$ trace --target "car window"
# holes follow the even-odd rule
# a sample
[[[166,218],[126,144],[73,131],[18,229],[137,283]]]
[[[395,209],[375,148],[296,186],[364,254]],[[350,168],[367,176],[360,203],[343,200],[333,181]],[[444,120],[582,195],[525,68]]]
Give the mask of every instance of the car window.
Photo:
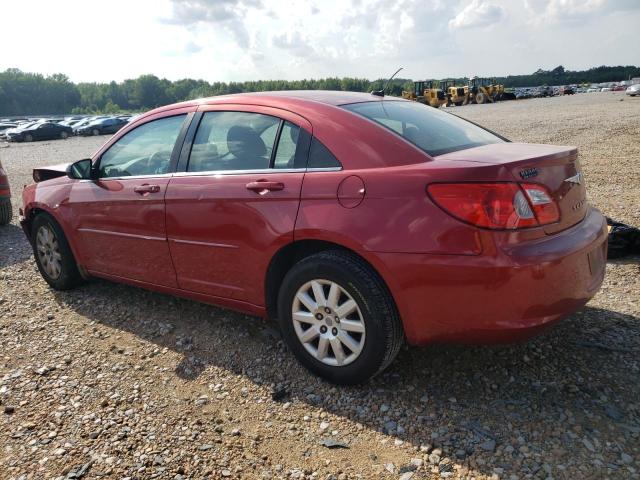
[[[206,112],[203,116],[197,131],[189,158],[188,171],[195,172],[225,170],[245,170],[268,169],[278,130],[280,119],[271,116],[254,113],[225,111],[223,112]]]
[[[376,101],[344,105],[343,108],[363,116],[397,133],[430,155],[434,156],[474,147],[496,143],[503,143],[502,139],[482,128],[453,115],[416,102],[400,101]]]
[[[308,168],[340,168],[342,165],[332,153],[319,140],[314,137],[312,140],[309,153]]]
[[[122,137],[101,156],[99,169],[101,178],[142,175],[164,174],[169,171],[171,154],[186,115],[178,115],[149,122],[139,126]]]
[[[282,128],[274,160],[273,168],[280,169],[287,169],[294,168],[294,164],[296,155],[296,149],[300,132],[300,128],[297,126],[285,121]]]

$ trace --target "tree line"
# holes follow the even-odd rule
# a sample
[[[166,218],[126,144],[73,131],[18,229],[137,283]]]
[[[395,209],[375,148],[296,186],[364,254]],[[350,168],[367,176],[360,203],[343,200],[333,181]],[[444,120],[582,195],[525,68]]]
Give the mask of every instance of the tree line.
[[[0,116],[10,116],[46,114],[93,113],[114,113],[122,111],[143,111],[159,106],[190,99],[227,94],[258,91],[283,90],[313,90],[318,89],[366,92],[382,89],[386,79],[370,80],[358,78],[334,78],[293,80],[269,80],[238,82],[208,82],[203,80],[187,79],[172,81],[149,74],[121,82],[97,83],[74,83],[64,74],[45,75],[25,72],[17,69],[8,69],[0,73]],[[496,78],[497,82],[509,87],[595,83],[618,81],[640,76],[640,68],[633,66],[602,66],[583,71],[571,71],[559,66],[552,70],[539,70],[529,75],[512,75]],[[387,94],[400,96],[403,90],[412,90],[412,80],[399,78],[389,84]],[[453,79],[458,84],[467,83],[467,78]]]

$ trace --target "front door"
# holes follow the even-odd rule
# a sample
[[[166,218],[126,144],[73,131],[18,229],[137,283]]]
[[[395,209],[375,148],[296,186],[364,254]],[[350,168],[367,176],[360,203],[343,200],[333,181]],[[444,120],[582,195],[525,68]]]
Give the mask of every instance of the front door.
[[[82,180],[73,185],[69,200],[73,213],[74,228],[77,233],[78,245],[83,264],[90,272],[99,273],[166,286],[177,286],[166,237],[165,212],[164,198],[171,174],[171,160],[175,144],[187,115],[177,115],[150,121],[128,132],[107,149],[98,160],[99,179],[95,180]]]
[[[279,248],[292,241],[306,161],[307,147],[302,146],[309,135],[301,134],[301,127],[311,130],[308,122],[290,113],[255,107],[255,111],[209,111],[204,113],[194,139],[185,173],[175,173],[169,185],[166,197],[167,213],[167,234],[180,288],[211,295],[244,301],[257,305],[263,305],[265,275],[270,259]]]

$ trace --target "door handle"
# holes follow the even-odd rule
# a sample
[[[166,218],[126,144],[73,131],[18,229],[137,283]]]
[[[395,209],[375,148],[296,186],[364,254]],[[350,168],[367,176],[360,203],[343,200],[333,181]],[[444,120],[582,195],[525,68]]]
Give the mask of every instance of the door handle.
[[[158,185],[154,185],[145,184],[138,186],[134,187],[134,192],[143,195],[151,193],[156,193],[160,191],[160,186]]]
[[[268,191],[278,191],[283,190],[285,186],[284,183],[280,182],[261,180],[249,183],[245,185],[247,189],[262,194]]]

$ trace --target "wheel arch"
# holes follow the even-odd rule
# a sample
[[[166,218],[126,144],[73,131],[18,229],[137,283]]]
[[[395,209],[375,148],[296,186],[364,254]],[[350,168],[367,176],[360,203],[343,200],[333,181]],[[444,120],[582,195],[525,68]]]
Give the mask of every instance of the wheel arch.
[[[32,224],[37,215],[44,214],[50,216],[61,228],[65,236],[70,248],[77,266],[83,278],[88,278],[88,275],[79,260],[80,259],[73,236],[69,235],[67,225],[62,221],[56,215],[48,206],[44,204],[34,203],[26,207],[24,213],[24,219],[21,223],[23,229],[30,243],[32,244]]]
[[[278,314],[277,307],[277,302],[280,284],[287,273],[296,262],[311,255],[328,250],[340,250],[356,256],[365,262],[380,279],[390,295],[401,317],[402,308],[394,294],[396,285],[383,264],[372,252],[363,252],[333,241],[316,239],[299,239],[285,245],[274,254],[267,268],[264,281],[265,303],[265,309],[269,318],[277,318]]]

